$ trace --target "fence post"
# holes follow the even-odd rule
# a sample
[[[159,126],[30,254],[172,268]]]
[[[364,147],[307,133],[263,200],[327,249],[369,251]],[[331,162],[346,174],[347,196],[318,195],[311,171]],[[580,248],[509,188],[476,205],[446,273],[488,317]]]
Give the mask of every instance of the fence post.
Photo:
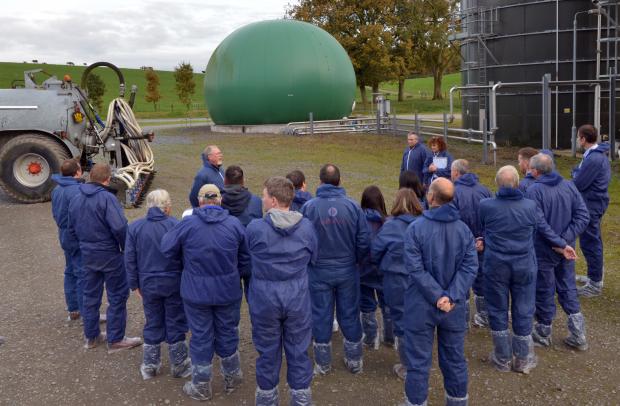
[[[482,125],[483,145],[483,164],[488,164],[488,137],[487,124],[487,120],[482,120]]]
[[[549,83],[551,79],[551,75],[548,73],[543,76],[542,81],[542,149],[550,149],[551,143],[551,89]]]
[[[614,161],[616,158],[616,141],[615,137],[616,127],[615,117],[616,113],[616,72],[614,67],[610,67],[609,71],[609,130],[610,154],[610,160]]]
[[[313,112],[311,112],[310,111],[309,116],[310,132],[313,137],[314,134],[314,127]]]
[[[445,112],[443,112],[443,135],[445,143],[448,144],[448,128],[447,113]]]
[[[381,117],[380,110],[377,106],[376,113],[376,131],[377,135],[380,135],[381,125]]]
[[[393,135],[397,135],[397,122],[396,113],[394,112],[392,116],[392,121]]]

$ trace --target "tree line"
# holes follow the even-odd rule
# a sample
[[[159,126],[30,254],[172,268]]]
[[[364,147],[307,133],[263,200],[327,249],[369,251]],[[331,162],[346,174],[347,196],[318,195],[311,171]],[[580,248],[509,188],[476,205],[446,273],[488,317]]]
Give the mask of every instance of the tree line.
[[[366,87],[370,85],[373,93],[379,93],[379,83],[387,81],[398,81],[398,100],[403,101],[405,79],[418,75],[432,75],[434,83],[433,99],[442,99],[441,83],[444,73],[457,69],[460,61],[458,48],[448,40],[452,29],[451,18],[459,3],[455,0],[300,0],[297,4],[289,5],[286,14],[287,18],[305,21],[320,27],[335,37],[347,52],[352,61],[363,103],[367,102]]]

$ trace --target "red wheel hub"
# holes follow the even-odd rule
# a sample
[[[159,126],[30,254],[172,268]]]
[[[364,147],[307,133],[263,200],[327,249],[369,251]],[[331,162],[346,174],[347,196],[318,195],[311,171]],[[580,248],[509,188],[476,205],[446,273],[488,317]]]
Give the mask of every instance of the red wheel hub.
[[[29,174],[34,175],[38,175],[42,170],[41,164],[37,162],[31,162],[28,166],[28,170]]]

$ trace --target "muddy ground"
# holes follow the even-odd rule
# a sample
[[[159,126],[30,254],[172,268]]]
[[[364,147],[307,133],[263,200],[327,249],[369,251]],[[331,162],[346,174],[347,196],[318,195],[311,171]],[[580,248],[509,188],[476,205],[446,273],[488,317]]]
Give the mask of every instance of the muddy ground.
[[[6,336],[6,342],[0,346],[0,405],[144,405],[199,404],[182,395],[182,380],[172,379],[166,371],[162,376],[148,382],[142,381],[138,370],[142,353],[140,349],[108,355],[104,347],[89,351],[83,350],[81,327],[66,321],[62,276],[64,259],[57,240],[57,231],[50,213],[50,204],[21,205],[0,194],[0,336]],[[619,239],[617,192],[605,222],[607,281],[605,296],[582,302],[588,325],[589,351],[582,353],[572,351],[561,343],[566,334],[565,317],[560,309],[554,327],[554,346],[549,349],[537,349],[540,365],[529,375],[495,372],[486,360],[492,346],[490,334],[487,330],[471,329],[466,342],[466,354],[469,361],[470,405],[516,404],[524,405],[620,405],[620,295],[617,244]],[[329,136],[312,139],[279,136],[213,135],[196,128],[188,130],[162,130],[154,146],[158,171],[153,186],[167,188],[174,197],[174,214],[178,217],[187,204],[187,193],[196,170],[200,166],[198,155],[206,143],[218,143],[225,155],[225,164],[239,163],[246,171],[250,189],[258,194],[263,179],[272,174],[281,174],[298,167],[306,172],[311,190],[317,186],[316,176],[321,163],[332,161],[341,166],[345,186],[357,200],[364,186],[373,183],[381,185],[391,207],[403,140],[392,137],[380,138],[371,135]],[[334,334],[334,371],[327,376],[315,378],[312,387],[316,405],[394,405],[403,399],[403,384],[390,373],[398,354],[392,349],[384,347],[377,351],[365,351],[364,372],[356,376],[347,373],[342,362],[341,335]],[[213,405],[253,405],[255,385],[254,366],[255,352],[252,346],[248,313],[245,304],[242,311],[240,348],[246,382],[232,395],[223,395],[221,376],[215,376]],[[140,299],[133,294],[128,301],[128,335],[140,335],[143,321]],[[443,387],[435,356],[431,377],[429,405],[443,404]],[[453,155],[476,160],[479,154],[477,147],[451,145]],[[494,167],[478,166],[481,177],[490,187]],[[126,211],[129,220],[142,216],[145,208]],[[499,163],[509,162],[515,150],[502,151]],[[283,373],[280,386],[282,405],[287,398]],[[616,173],[614,191],[619,186]],[[577,268],[583,271],[583,259]]]

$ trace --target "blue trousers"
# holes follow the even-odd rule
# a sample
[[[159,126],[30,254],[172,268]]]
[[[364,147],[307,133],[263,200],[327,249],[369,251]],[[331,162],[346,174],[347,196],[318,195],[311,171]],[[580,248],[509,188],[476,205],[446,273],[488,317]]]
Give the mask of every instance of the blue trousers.
[[[373,313],[377,310],[377,306],[384,312],[385,305],[383,291],[382,289],[377,289],[377,288],[361,284],[360,289],[360,311],[363,313]]]
[[[270,390],[278,386],[282,359],[282,349],[285,353],[287,365],[287,381],[290,388],[296,390],[309,388],[312,380],[313,372],[312,362],[308,354],[312,336],[312,313],[308,283],[305,278],[286,281],[266,281],[253,279],[249,296],[249,303],[252,326],[253,343],[259,355],[256,361],[256,378],[258,387],[263,390]]]
[[[478,255],[478,260],[479,264],[478,271],[472,287],[474,294],[478,296],[485,296],[484,282],[483,273],[483,254],[479,252]]]
[[[107,309],[107,343],[113,343],[123,340],[125,333],[127,314],[126,303],[129,296],[129,291],[123,262],[123,258],[120,254],[115,258],[110,258],[107,269],[103,270],[99,267],[91,268],[87,259],[84,257],[84,268],[83,277],[84,281],[83,312],[84,334],[87,339],[94,339],[100,334],[99,321],[99,310],[101,305],[104,286],[105,285],[109,305]]]
[[[79,252],[72,254],[64,249],[65,261],[66,264],[64,274],[64,289],[65,299],[67,307],[67,311],[72,312],[78,311],[82,314],[83,300],[83,269],[81,255]]]
[[[553,265],[539,262],[536,286],[536,308],[535,317],[538,322],[545,325],[551,325],[556,313],[555,294],[557,291],[558,301],[567,315],[580,313],[580,305],[577,293],[575,277],[575,266],[574,261],[568,261],[562,258],[557,265]]]
[[[590,221],[584,232],[580,235],[580,246],[587,264],[587,272],[590,279],[595,282],[600,282],[603,278],[603,245],[601,235],[600,226],[602,214],[595,213],[590,210]]]
[[[184,306],[187,319],[191,333],[190,346],[190,353],[193,365],[211,365],[214,353],[223,358],[229,357],[237,351],[239,342],[238,327],[240,316],[238,301],[224,305],[203,305],[194,303],[184,300]]]
[[[450,326],[456,324],[445,319],[441,320],[431,316],[425,324],[428,328],[412,328],[408,326],[405,331],[405,339],[406,345],[405,350],[407,361],[407,372],[405,384],[405,392],[410,403],[421,404],[428,398],[428,388],[429,374],[432,363],[432,358],[435,330],[437,333],[439,366],[443,374],[445,391],[449,396],[461,398],[467,396],[468,378],[468,368],[464,353],[464,341],[466,330],[451,330]],[[440,312],[439,309],[421,309],[417,317],[426,317],[426,312]],[[464,308],[455,316],[463,320],[459,323],[464,325]]]
[[[512,312],[512,327],[514,334],[521,336],[531,335],[533,318],[535,309],[536,287],[536,263],[532,253],[518,256],[507,256],[502,260],[490,257],[486,259],[483,271],[485,288],[484,292],[489,318],[489,323],[492,331],[503,331],[508,329],[508,311]]]
[[[351,270],[339,270],[311,268],[310,273],[310,290],[312,306],[313,326],[313,336],[316,343],[325,344],[331,341],[335,305],[336,309],[336,316],[343,335],[349,342],[359,342],[362,337],[359,300],[360,292],[359,276],[354,266]]]
[[[143,333],[145,343],[151,345],[157,345],[164,341],[169,344],[173,344],[185,340],[188,327],[184,310],[183,302],[180,295],[180,286],[179,281],[171,281],[161,280],[156,282],[151,280],[148,288],[142,290],[142,298],[145,316],[145,323]]]
[[[383,276],[383,289],[385,304],[389,309],[391,318],[394,324],[394,334],[401,338],[404,336],[404,323],[403,318],[405,293],[407,288],[407,275],[398,273],[389,272],[385,272]]]

